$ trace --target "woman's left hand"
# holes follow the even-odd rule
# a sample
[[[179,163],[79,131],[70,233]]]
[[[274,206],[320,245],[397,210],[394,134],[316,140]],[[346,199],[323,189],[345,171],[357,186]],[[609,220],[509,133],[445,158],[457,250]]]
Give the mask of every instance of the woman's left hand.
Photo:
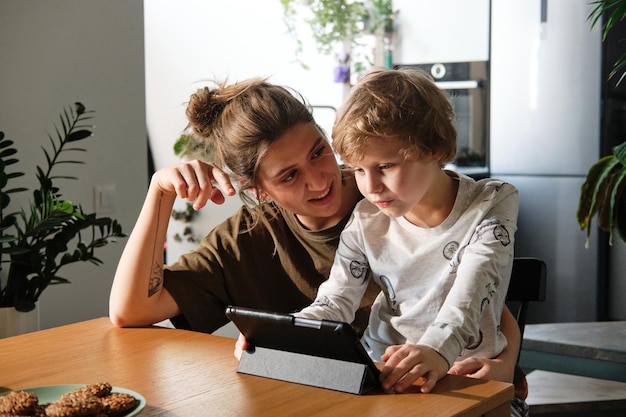
[[[248,347],[248,343],[245,337],[240,333],[235,345],[234,356],[239,360],[241,360],[241,356],[244,350],[245,351]]]

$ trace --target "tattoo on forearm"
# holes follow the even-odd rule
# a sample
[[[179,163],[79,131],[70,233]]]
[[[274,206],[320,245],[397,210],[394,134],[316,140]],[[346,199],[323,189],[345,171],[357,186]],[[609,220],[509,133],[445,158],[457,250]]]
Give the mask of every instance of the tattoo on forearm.
[[[153,255],[151,272],[149,282],[148,297],[150,297],[157,293],[160,289],[163,282],[163,265],[161,261],[158,261],[158,257],[156,249],[158,242],[156,236],[154,240],[154,245],[152,255]],[[161,218],[160,217],[161,205],[159,201],[157,216],[156,215],[157,222],[156,226],[157,236],[159,230]],[[160,198],[162,199],[164,193],[160,192]]]
[[[154,296],[153,295],[158,292],[162,284],[163,280],[162,276],[163,274],[162,269],[159,263],[154,263],[153,266],[151,276],[149,282],[148,297]]]

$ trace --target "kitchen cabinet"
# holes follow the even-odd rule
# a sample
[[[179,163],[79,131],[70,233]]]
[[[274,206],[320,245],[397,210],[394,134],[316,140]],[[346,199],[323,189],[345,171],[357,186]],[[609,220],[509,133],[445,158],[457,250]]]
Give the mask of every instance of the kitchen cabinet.
[[[490,0],[393,0],[393,9],[398,11],[393,43],[393,64],[405,64],[462,62],[483,61],[489,61],[489,34]]]

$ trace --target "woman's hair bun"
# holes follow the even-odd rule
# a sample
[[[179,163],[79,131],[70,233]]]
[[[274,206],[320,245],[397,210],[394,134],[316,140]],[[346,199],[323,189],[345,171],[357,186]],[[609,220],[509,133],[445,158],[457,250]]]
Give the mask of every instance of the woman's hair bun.
[[[196,91],[191,97],[186,110],[186,115],[189,122],[189,126],[197,136],[205,138],[209,137],[220,117],[227,103],[225,99],[220,97],[215,90],[208,87],[204,87]]]

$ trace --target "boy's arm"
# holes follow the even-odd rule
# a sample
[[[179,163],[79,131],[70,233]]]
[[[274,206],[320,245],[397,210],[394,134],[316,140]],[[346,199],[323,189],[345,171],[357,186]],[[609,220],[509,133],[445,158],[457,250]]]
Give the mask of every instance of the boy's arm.
[[[430,347],[417,345],[406,344],[389,347],[382,357],[385,365],[381,373],[381,381],[385,390],[393,389],[397,392],[404,392],[413,382],[422,377],[425,381],[421,388],[422,393],[430,392],[438,380],[444,376],[447,363],[445,359]],[[513,376],[520,346],[520,333],[516,320],[505,305],[501,320],[501,330],[507,338],[508,346],[494,359],[471,357],[463,361],[456,363],[449,369],[448,373],[468,376],[476,378],[513,382]]]
[[[448,373],[458,375],[463,375],[476,378],[502,381],[511,383],[513,380],[514,371],[521,345],[521,336],[517,322],[509,309],[505,305],[501,319],[501,330],[507,340],[507,347],[494,359],[471,357],[459,362],[453,364]]]
[[[341,233],[339,245],[327,280],[319,286],[315,301],[310,305],[294,315],[307,318],[335,320],[350,323],[354,322],[355,314],[368,287],[369,281],[369,267],[362,250],[361,240],[362,228],[358,220],[358,208],[353,218]]]

